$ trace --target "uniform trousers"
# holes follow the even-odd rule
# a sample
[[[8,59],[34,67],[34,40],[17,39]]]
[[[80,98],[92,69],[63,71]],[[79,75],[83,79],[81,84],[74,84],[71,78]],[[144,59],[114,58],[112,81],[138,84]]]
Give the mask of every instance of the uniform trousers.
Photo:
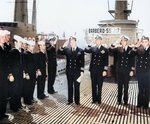
[[[150,88],[149,90],[150,84],[150,77],[149,79],[150,74],[147,72],[145,73],[137,73],[138,85],[138,91],[139,89],[138,96],[138,105],[148,107],[149,103],[149,96]]]
[[[91,70],[90,74],[92,83],[92,96],[93,102],[99,101],[97,102],[101,103],[101,96],[103,81],[102,72],[96,73],[97,72],[92,72]]]
[[[54,87],[53,86],[55,81],[56,73],[56,66],[54,67],[49,67],[49,64],[48,66],[48,93],[53,93],[54,91]]]
[[[67,74],[68,88],[68,102],[72,103],[73,101],[73,85],[74,87],[74,100],[76,104],[79,104],[80,102],[80,83],[76,81],[80,75],[78,74],[71,75]]]
[[[10,101],[10,109],[14,111],[15,112],[17,112],[21,106],[21,98],[23,86],[23,74],[22,69],[20,72],[19,68],[14,68],[13,71],[12,75],[14,76],[14,82],[8,82],[9,86],[8,85],[9,89],[9,91],[10,95],[9,93],[10,98],[9,103]]]
[[[5,116],[7,101],[7,95],[8,97],[7,90],[7,77],[4,71],[4,70],[1,69],[0,72],[1,70],[0,75],[0,119],[3,119]]]
[[[44,70],[40,69],[42,75],[40,76],[38,76],[37,81],[37,97],[39,98],[43,98],[45,96],[44,92],[45,86],[46,72],[46,70]]]
[[[117,72],[117,77],[118,91],[118,102],[121,103],[122,95],[123,87],[124,85],[124,103],[127,104],[128,100],[128,91],[129,79],[130,77],[128,72],[124,73],[126,72]]]
[[[32,103],[35,86],[36,78],[36,71],[34,70],[29,70],[27,71],[30,77],[30,79],[25,79],[23,83],[24,83],[23,86],[23,91],[24,103],[27,104],[31,105]]]

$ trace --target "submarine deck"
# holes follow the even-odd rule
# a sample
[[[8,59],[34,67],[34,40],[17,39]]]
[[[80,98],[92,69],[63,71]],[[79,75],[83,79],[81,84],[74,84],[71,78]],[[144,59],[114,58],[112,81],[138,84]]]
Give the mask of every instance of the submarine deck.
[[[70,105],[66,105],[67,101],[67,84],[66,75],[63,73],[57,76],[56,79],[54,87],[58,92],[58,93],[51,95],[46,92],[47,90],[47,86],[46,84],[45,90],[45,94],[50,96],[49,97],[49,98],[42,100],[37,99],[36,92],[36,86],[35,89],[34,96],[37,100],[39,102],[32,104],[34,105],[26,105],[28,109],[20,110],[16,113],[13,113],[7,106],[7,113],[9,116],[9,118],[2,121],[0,121],[0,124],[149,124],[150,122],[150,109],[136,108],[137,102],[138,85],[136,80],[130,80],[128,93],[129,93],[128,105],[124,105],[123,102],[120,106],[116,104],[117,100],[117,85],[114,80],[113,78],[105,78],[104,81],[102,91],[102,103],[99,105],[98,103],[94,104],[90,103],[92,102],[92,96],[91,85],[90,74],[87,68],[85,72],[85,73],[80,86],[80,100],[81,106],[77,106],[74,102]]]

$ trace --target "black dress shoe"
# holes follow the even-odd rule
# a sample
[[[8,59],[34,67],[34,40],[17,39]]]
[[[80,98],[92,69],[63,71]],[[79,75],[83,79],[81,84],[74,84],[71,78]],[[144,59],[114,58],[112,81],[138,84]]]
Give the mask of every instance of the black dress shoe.
[[[49,97],[50,96],[46,96],[46,95],[42,97],[38,97],[38,99],[44,99]]]
[[[37,101],[36,100],[32,100],[32,103],[37,103]]]
[[[120,105],[121,103],[122,102],[117,102],[117,105]]]
[[[143,109],[148,109],[148,106],[143,106]]]
[[[5,118],[9,118],[9,116],[8,115],[4,115],[1,119],[0,117],[0,120],[3,120]]]
[[[126,103],[124,103],[124,105],[129,105]]]
[[[49,97],[50,96],[46,96],[46,95],[42,98],[44,99]]]
[[[80,106],[81,104],[80,103],[76,103],[76,105]]]
[[[98,100],[98,104],[101,104],[100,100],[99,102]]]
[[[26,106],[25,105],[21,105],[19,109],[26,109]]]
[[[95,104],[95,101],[92,101],[94,102],[90,102],[93,104]]]
[[[52,92],[47,92],[50,94],[58,93],[58,91],[50,91]]]
[[[142,106],[139,104],[135,107],[139,107],[138,108]]]
[[[65,105],[69,105],[73,102],[69,102]]]

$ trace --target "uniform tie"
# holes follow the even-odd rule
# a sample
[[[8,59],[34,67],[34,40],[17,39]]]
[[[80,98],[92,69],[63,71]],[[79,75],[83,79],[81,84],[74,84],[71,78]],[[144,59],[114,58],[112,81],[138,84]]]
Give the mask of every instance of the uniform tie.
[[[125,52],[126,51],[124,46],[123,48],[123,52]]]

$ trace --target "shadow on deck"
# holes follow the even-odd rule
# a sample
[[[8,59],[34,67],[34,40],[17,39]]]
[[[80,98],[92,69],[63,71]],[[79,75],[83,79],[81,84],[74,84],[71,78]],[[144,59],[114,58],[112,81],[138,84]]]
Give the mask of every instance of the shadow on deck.
[[[137,102],[137,92],[138,87],[136,79],[132,78],[129,85],[129,99],[128,101],[129,105],[127,105],[127,106],[123,104],[119,105],[116,104],[117,100],[117,85],[115,82],[114,78],[105,78],[104,80],[102,92],[102,103],[99,105],[98,103],[94,104],[90,103],[92,102],[92,98],[91,83],[89,73],[88,71],[85,71],[84,79],[82,81],[80,88],[80,101],[81,105],[79,106],[73,103],[70,105],[66,105],[67,101],[67,82],[65,74],[61,74],[59,77],[57,76],[55,84],[55,88],[58,92],[57,94],[51,95],[47,94],[47,87],[45,90],[45,94],[49,95],[49,98],[42,100],[38,100],[38,102],[33,104],[34,105],[27,105],[28,109],[24,110],[20,110],[19,112],[15,113],[9,110],[9,105],[8,107],[7,114],[9,115],[9,119],[5,119],[2,121],[0,121],[0,124],[54,124],[58,124],[62,123],[69,124],[77,124],[75,123],[82,124],[149,124],[150,122],[150,109],[136,108]],[[36,93],[36,86],[35,91],[34,95],[36,99],[37,98]]]

